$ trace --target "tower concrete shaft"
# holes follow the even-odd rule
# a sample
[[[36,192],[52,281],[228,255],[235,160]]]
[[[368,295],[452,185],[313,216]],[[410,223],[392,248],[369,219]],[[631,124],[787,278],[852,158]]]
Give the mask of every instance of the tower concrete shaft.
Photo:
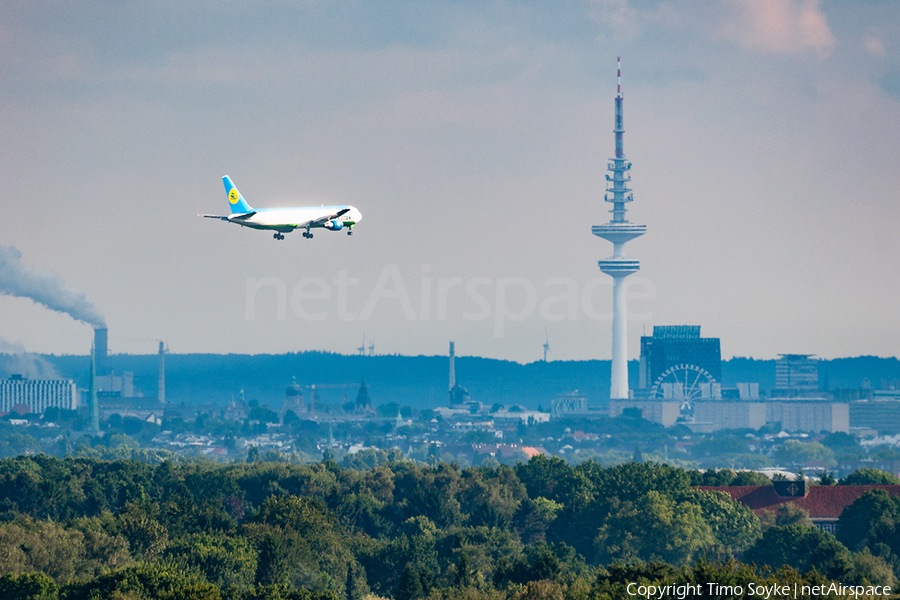
[[[451,393],[456,384],[455,377],[455,343],[451,341],[449,344],[449,388]]]
[[[633,201],[632,191],[627,185],[631,180],[629,172],[632,165],[626,160],[624,152],[623,96],[621,90],[621,70],[619,58],[617,94],[615,100],[615,156],[608,161],[607,188],[604,200],[612,204],[612,219],[606,224],[591,227],[593,234],[613,243],[613,256],[597,262],[600,270],[614,279],[613,294],[612,356],[610,399],[625,399],[629,397],[627,362],[627,311],[625,277],[638,271],[640,267],[639,260],[628,258],[625,252],[625,243],[646,233],[646,226],[629,223],[626,218],[626,204]]]
[[[627,325],[626,318],[627,310],[625,276],[614,276],[613,293],[612,349],[610,399],[628,399],[629,393],[627,363]]]
[[[158,400],[161,404],[165,402],[165,346],[163,341],[159,341],[158,359],[159,363],[158,368]]]

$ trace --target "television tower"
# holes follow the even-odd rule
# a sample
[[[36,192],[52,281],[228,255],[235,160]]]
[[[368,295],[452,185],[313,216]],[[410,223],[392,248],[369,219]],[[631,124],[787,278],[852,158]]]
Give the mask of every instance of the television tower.
[[[646,226],[629,223],[626,219],[626,204],[633,201],[632,190],[625,185],[631,181],[629,173],[632,165],[625,159],[623,143],[623,98],[621,90],[621,60],[617,58],[618,82],[615,103],[615,156],[608,161],[607,188],[604,200],[612,204],[612,220],[606,224],[592,227],[592,233],[613,243],[613,256],[597,262],[601,272],[613,277],[612,357],[610,399],[627,399],[629,395],[627,360],[627,317],[625,277],[638,271],[640,267],[639,260],[625,257],[625,243],[646,233]]]

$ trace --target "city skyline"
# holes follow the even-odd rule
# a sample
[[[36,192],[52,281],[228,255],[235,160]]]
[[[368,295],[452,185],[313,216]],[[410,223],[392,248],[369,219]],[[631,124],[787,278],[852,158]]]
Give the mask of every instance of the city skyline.
[[[18,249],[23,265],[56,275],[95,304],[109,326],[110,351],[153,354],[162,338],[174,352],[263,353],[321,350],[352,354],[365,334],[381,353],[441,355],[455,339],[458,353],[527,362],[540,360],[548,338],[552,360],[610,359],[611,281],[596,270],[601,251],[587,226],[605,221],[604,177],[612,146],[615,56],[622,55],[629,159],[638,206],[634,219],[654,232],[628,246],[641,260],[641,272],[630,277],[628,359],[637,359],[641,331],[656,325],[700,324],[708,336],[722,338],[722,357],[810,353],[825,357],[900,354],[900,319],[888,301],[900,293],[896,155],[900,155],[900,5],[877,1],[853,3],[801,0],[682,2],[608,0],[539,7],[516,3],[319,3],[222,10],[199,3],[140,6],[60,4],[0,5],[0,66],[4,79],[0,174],[6,211],[0,226],[0,246]],[[252,206],[351,203],[367,216],[352,237],[324,232],[311,240],[223,228],[195,216],[225,209],[221,176],[230,174]],[[91,327],[18,297],[0,296],[0,347],[55,354],[88,354]]]

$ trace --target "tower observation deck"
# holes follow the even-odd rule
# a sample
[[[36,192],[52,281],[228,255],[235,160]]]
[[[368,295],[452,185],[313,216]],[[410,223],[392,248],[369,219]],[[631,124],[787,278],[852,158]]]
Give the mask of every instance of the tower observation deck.
[[[624,278],[638,271],[640,267],[640,260],[626,257],[625,243],[646,233],[646,226],[632,224],[626,218],[626,205],[634,200],[632,191],[628,186],[631,180],[630,171],[632,164],[626,160],[624,152],[623,99],[621,88],[621,66],[618,58],[617,94],[615,100],[615,156],[608,161],[607,188],[603,199],[612,205],[612,220],[605,224],[591,227],[593,234],[613,243],[613,256],[597,262],[601,271],[614,279],[613,296],[612,354],[610,399],[627,399],[629,395],[627,365],[627,311]]]

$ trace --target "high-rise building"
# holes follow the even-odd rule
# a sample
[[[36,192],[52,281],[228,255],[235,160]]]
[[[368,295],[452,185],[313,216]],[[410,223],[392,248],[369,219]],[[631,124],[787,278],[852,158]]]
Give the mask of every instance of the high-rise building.
[[[798,393],[815,392],[819,390],[818,367],[818,360],[813,355],[801,354],[780,354],[776,362],[776,392],[780,395],[794,395]]]
[[[690,325],[678,326],[654,326],[653,336],[641,336],[640,373],[639,384],[641,388],[651,387],[669,370],[683,365],[693,367],[700,371],[705,371],[714,382],[721,382],[721,355],[719,338],[700,338],[700,326]]]
[[[49,407],[56,407],[68,410],[73,410],[77,408],[76,384],[70,379],[42,379],[34,380],[18,375],[13,375],[8,379],[0,381],[0,412],[9,413],[17,405],[28,405],[30,413],[41,414]]]
[[[626,186],[631,179],[629,174],[632,164],[625,159],[623,139],[623,97],[621,89],[621,70],[619,58],[617,94],[615,100],[615,156],[608,161],[607,191],[603,199],[612,204],[612,220],[606,224],[592,227],[592,233],[613,243],[613,256],[597,262],[601,272],[613,277],[613,309],[611,379],[610,399],[628,399],[629,393],[627,363],[627,315],[625,277],[640,270],[639,260],[626,257],[625,243],[646,233],[646,226],[633,224],[626,220],[626,204],[633,201],[632,190]]]

